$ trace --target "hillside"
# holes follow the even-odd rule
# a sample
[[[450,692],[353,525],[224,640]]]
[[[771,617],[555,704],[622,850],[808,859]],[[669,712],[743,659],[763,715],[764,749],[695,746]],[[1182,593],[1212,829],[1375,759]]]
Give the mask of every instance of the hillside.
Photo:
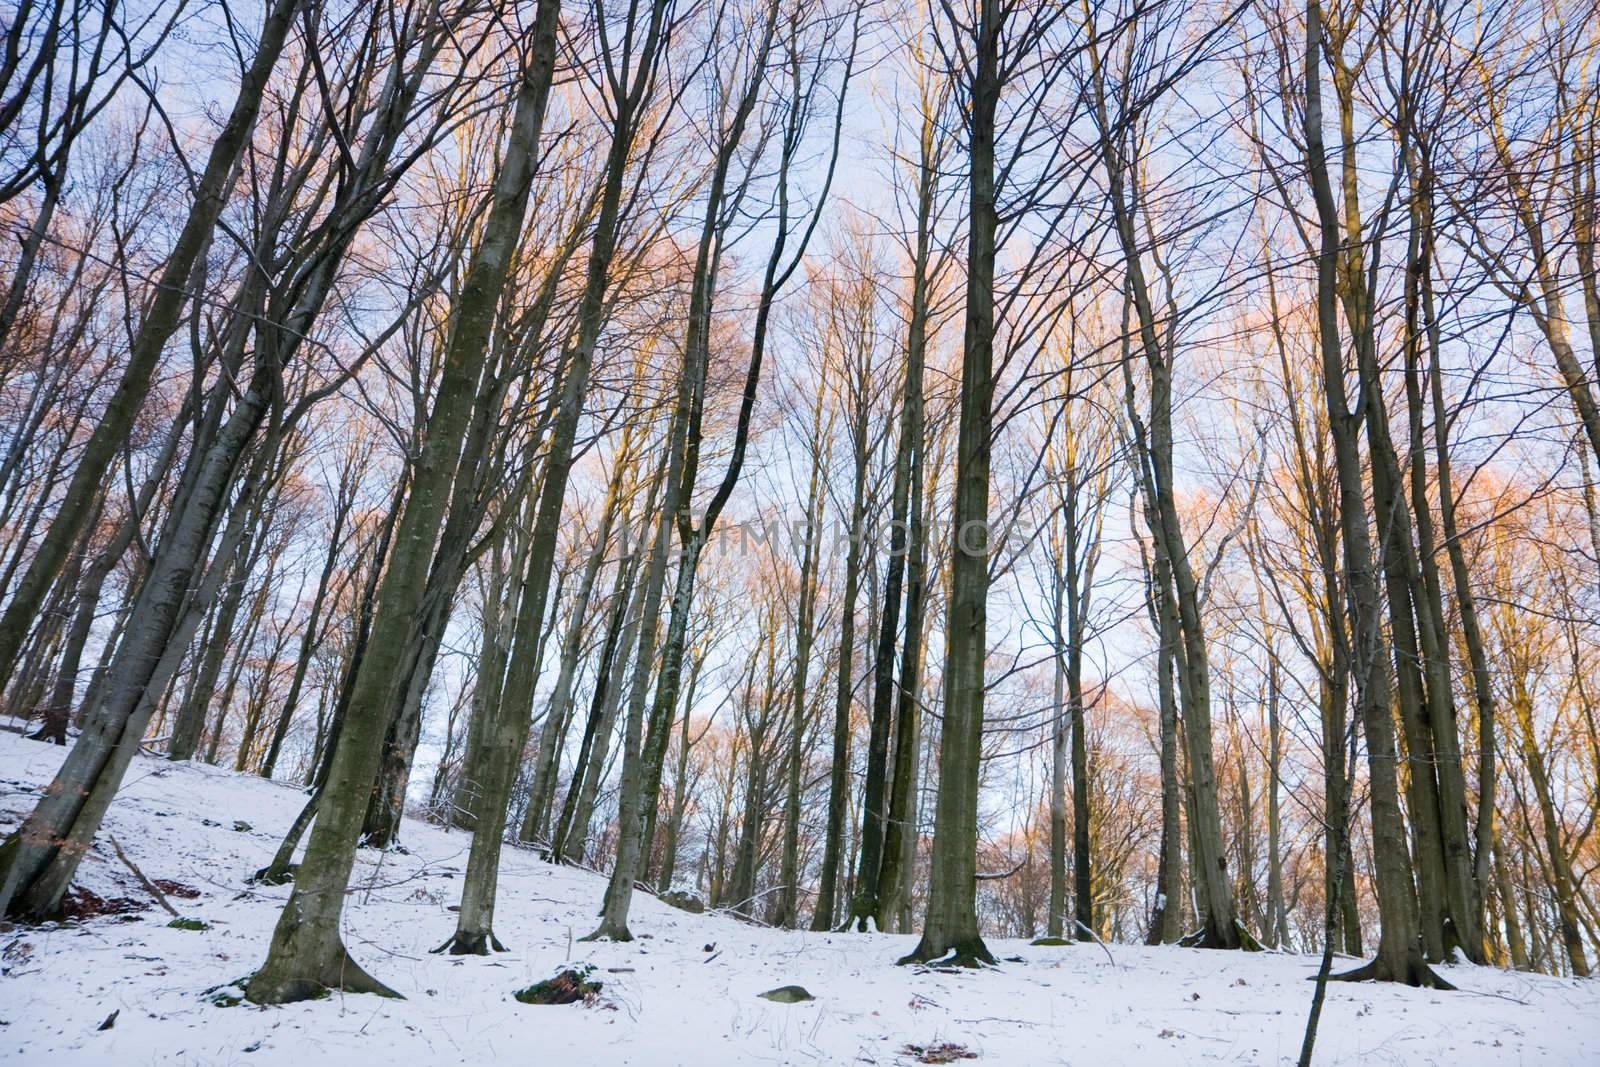
[[[82,871],[81,884],[116,910],[120,897],[137,910],[5,933],[0,1008],[0,1060],[17,1063],[159,1065],[408,1063],[539,1064],[889,1064],[918,1062],[909,1046],[959,1045],[985,1064],[1281,1064],[1295,1059],[1315,961],[1308,957],[1124,946],[1044,948],[1013,941],[991,943],[1005,966],[986,973],[942,973],[893,966],[911,939],[885,935],[822,935],[761,929],[720,915],[690,915],[641,895],[634,907],[634,944],[583,945],[573,940],[589,931],[604,880],[508,849],[501,877],[497,932],[510,951],[488,959],[430,955],[449,933],[468,838],[420,823],[406,825],[404,853],[362,852],[348,907],[346,940],[356,958],[409,998],[340,997],[282,1008],[220,1007],[205,992],[235,981],[260,962],[287,889],[248,886],[246,875],[266,862],[303,798],[289,787],[200,765],[140,759]],[[1600,1039],[1600,983],[1453,966],[1447,976],[1463,990],[1455,994],[1367,985],[1333,987],[1324,1018],[1318,1063],[1591,1064]],[[53,770],[63,750],[0,732],[0,821],[9,832]],[[511,992],[555,973],[569,961],[591,963],[604,988],[592,1006],[525,1006]],[[110,836],[150,878],[178,886],[171,903],[207,929],[175,929],[111,848]],[[817,999],[789,1006],[756,995],[787,984],[804,985]]]

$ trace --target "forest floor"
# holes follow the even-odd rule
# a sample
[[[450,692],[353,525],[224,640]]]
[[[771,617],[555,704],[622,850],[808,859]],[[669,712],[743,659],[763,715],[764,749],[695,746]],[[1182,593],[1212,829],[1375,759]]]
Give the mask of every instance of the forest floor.
[[[469,837],[411,820],[404,829],[405,853],[362,850],[346,909],[346,941],[356,959],[408,999],[344,996],[279,1008],[217,1005],[207,991],[242,979],[261,961],[288,887],[253,887],[245,879],[267,861],[304,798],[295,788],[200,765],[139,758],[80,874],[80,904],[96,915],[0,935],[0,1063],[142,1065],[311,1064],[811,1064],[957,1062],[1008,1064],[1293,1064],[1317,965],[1315,957],[1124,946],[1031,947],[1026,941],[990,941],[1005,962],[993,971],[949,973],[893,965],[913,944],[911,937],[776,931],[717,915],[677,911],[642,893],[634,899],[631,944],[578,944],[592,926],[605,881],[593,873],[548,865],[526,851],[505,850],[495,928],[509,950],[488,958],[432,955],[451,933]],[[1456,966],[1445,971],[1461,992],[1447,993],[1366,984],[1331,986],[1318,1046],[1318,1064],[1579,1064],[1600,1062],[1600,983]],[[63,750],[0,731],[0,830],[13,829],[61,760]],[[590,1005],[528,1006],[511,993],[577,963],[589,963],[604,987]],[[203,921],[204,929],[176,928],[112,850],[111,836],[186,918]],[[807,987],[815,1001],[775,1004],[757,994],[792,983]]]

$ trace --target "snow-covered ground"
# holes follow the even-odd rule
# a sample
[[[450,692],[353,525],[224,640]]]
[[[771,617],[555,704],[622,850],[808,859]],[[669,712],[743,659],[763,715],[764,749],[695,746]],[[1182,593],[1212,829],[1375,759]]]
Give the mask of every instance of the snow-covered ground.
[[[919,1062],[909,1048],[951,1043],[994,1064],[1281,1064],[1296,1056],[1316,960],[1309,957],[1121,946],[1030,947],[1026,942],[990,942],[1008,962],[994,971],[946,973],[894,966],[912,939],[886,935],[826,935],[761,929],[723,916],[682,913],[641,894],[633,906],[633,944],[576,944],[592,927],[604,882],[594,874],[549,866],[524,851],[506,850],[495,927],[510,951],[487,958],[431,955],[450,933],[469,839],[414,821],[404,831],[407,854],[362,852],[347,909],[346,944],[367,968],[407,996],[403,1002],[356,995],[280,1008],[214,1005],[204,991],[240,979],[260,963],[287,888],[252,888],[244,879],[268,859],[303,798],[292,788],[207,767],[140,758],[132,768],[106,828],[146,875],[200,891],[172,903],[208,929],[174,929],[159,908],[10,932],[0,938],[0,1061],[50,1065],[395,1064],[894,1064]],[[1317,1062],[1324,1064],[1600,1064],[1600,983],[1453,966],[1447,974],[1463,991],[1443,993],[1373,985],[1334,985],[1323,1019]],[[63,751],[0,732],[0,829],[14,829]],[[570,963],[590,962],[605,988],[595,1005],[525,1006],[511,994]],[[79,880],[102,897],[150,902],[102,834]],[[805,986],[817,999],[793,1005],[764,1001],[757,994],[789,983]]]

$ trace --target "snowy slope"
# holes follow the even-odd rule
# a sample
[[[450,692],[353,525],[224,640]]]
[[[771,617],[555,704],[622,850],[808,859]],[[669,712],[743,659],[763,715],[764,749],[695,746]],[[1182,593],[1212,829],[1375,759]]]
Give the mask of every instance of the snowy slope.
[[[347,910],[346,942],[363,965],[409,997],[403,1003],[357,995],[275,1009],[214,1006],[202,992],[240,978],[260,962],[286,890],[247,887],[246,875],[266,862],[303,798],[295,789],[206,767],[139,759],[107,827],[146,874],[200,890],[200,896],[172,901],[184,915],[211,924],[202,931],[171,929],[159,908],[64,925],[15,930],[0,937],[0,1061],[41,1064],[417,1064],[891,1064],[916,1062],[905,1047],[954,1042],[977,1054],[979,1064],[1276,1064],[1294,1061],[1315,961],[1307,957],[1131,947],[1033,948],[1022,942],[991,942],[998,955],[1021,958],[992,972],[949,974],[893,966],[912,939],[885,935],[829,935],[763,930],[721,916],[684,914],[641,894],[633,908],[633,945],[575,945],[591,926],[604,881],[508,848],[501,877],[497,932],[511,951],[486,959],[431,956],[451,931],[468,838],[412,822],[404,832],[410,855],[361,853]],[[1318,1063],[1600,1064],[1600,984],[1455,966],[1448,975],[1464,992],[1449,994],[1368,985],[1332,987],[1319,1045]],[[0,732],[0,828],[13,829],[63,752]],[[549,976],[568,960],[591,962],[606,985],[600,1006],[524,1006],[511,991]],[[149,901],[102,835],[80,878],[98,895]],[[756,994],[791,983],[807,986],[816,1001],[783,1006]],[[112,1029],[96,1029],[115,1010]]]

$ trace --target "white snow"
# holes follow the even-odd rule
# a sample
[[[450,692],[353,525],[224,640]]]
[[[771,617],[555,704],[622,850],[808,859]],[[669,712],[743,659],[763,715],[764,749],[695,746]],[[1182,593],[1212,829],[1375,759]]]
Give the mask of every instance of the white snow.
[[[259,964],[288,887],[257,889],[244,880],[267,861],[304,797],[291,787],[206,767],[139,758],[106,826],[151,879],[172,879],[203,892],[197,899],[172,901],[183,914],[211,924],[204,932],[171,929],[162,910],[12,931],[0,937],[0,1061],[51,1065],[396,1064],[895,1064],[916,1062],[903,1049],[951,1041],[977,1054],[976,1064],[1282,1064],[1296,1059],[1316,961],[1311,957],[1124,946],[1036,948],[1014,941],[990,942],[998,956],[1021,958],[988,972],[942,973],[893,965],[913,939],[884,934],[819,934],[765,930],[719,915],[687,915],[640,894],[632,910],[633,944],[575,944],[591,928],[604,883],[595,874],[547,865],[525,851],[506,849],[495,930],[510,951],[487,958],[431,955],[450,933],[469,838],[412,821],[404,829],[405,854],[361,852],[347,908],[346,943],[367,968],[407,996],[402,1002],[353,995],[280,1008],[218,1007],[202,998],[205,990],[243,977]],[[1575,1064],[1600,1062],[1600,983],[1457,966],[1446,973],[1463,991],[1444,993],[1366,984],[1331,986],[1318,1047],[1318,1064]],[[62,750],[0,732],[0,830],[14,828],[62,757]],[[511,991],[551,975],[569,961],[593,963],[605,986],[600,1006],[524,1006]],[[79,880],[103,896],[148,897],[114,855],[103,833]],[[756,994],[788,983],[806,986],[818,999],[795,1005],[772,1004]],[[96,1029],[115,1010],[115,1026]]]

